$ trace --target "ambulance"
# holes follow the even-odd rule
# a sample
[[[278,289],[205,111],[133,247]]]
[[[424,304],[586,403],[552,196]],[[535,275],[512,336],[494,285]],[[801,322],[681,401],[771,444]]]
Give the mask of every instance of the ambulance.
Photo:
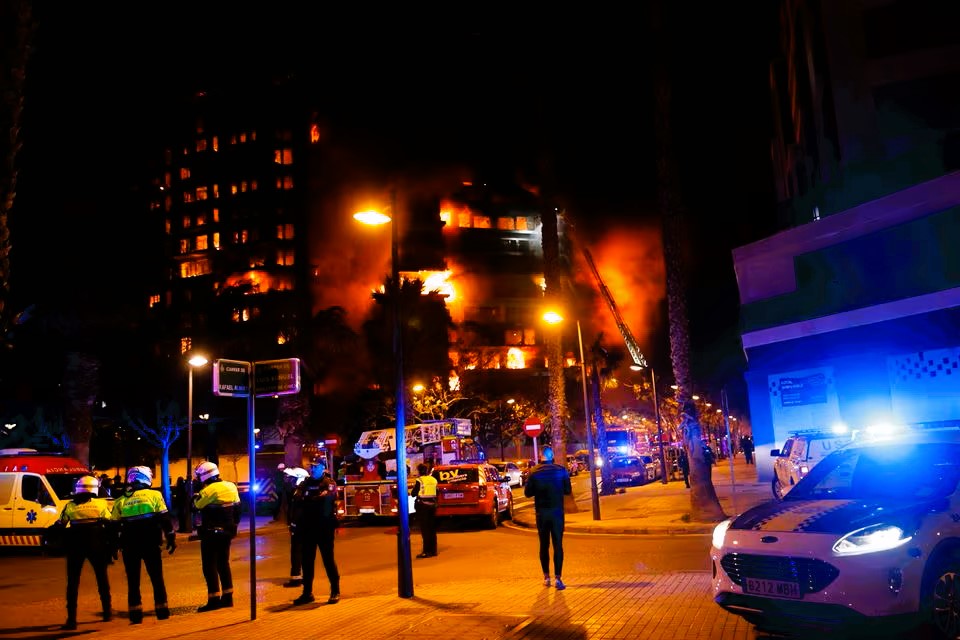
[[[61,528],[55,525],[64,506],[72,496],[77,479],[90,473],[89,467],[78,460],[61,454],[41,452],[33,449],[0,449],[0,547],[34,547],[42,549],[57,549],[60,545]]]

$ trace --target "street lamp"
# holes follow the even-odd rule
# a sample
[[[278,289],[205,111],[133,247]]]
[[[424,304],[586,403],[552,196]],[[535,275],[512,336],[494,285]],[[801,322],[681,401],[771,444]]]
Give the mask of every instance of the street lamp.
[[[188,420],[186,473],[187,477],[185,482],[186,490],[185,504],[181,514],[181,530],[189,533],[193,531],[192,504],[193,490],[192,483],[193,479],[192,460],[192,437],[193,415],[193,373],[195,368],[202,367],[209,363],[207,358],[201,355],[194,355],[188,361],[189,366],[188,373]],[[183,514],[187,514],[186,522],[183,521]]]
[[[398,596],[404,598],[410,598],[414,596],[410,543],[409,505],[407,498],[407,464],[405,434],[405,391],[401,329],[401,313],[399,269],[399,238],[397,222],[391,216],[375,211],[356,212],[353,217],[360,222],[369,225],[381,225],[391,222],[391,258],[392,298],[393,352],[396,370],[395,387],[395,405],[396,409],[395,432],[398,497],[397,501],[399,522],[397,543],[398,561]],[[391,193],[391,213],[395,213],[395,194]]]
[[[594,455],[593,431],[590,418],[586,377],[586,373],[581,326],[579,320],[576,321],[579,349],[583,399],[588,455],[588,469],[590,476],[592,511],[593,520],[601,520],[598,488],[596,480],[596,461]],[[557,324],[564,320],[560,314],[552,311],[547,311],[542,318],[550,324]]]

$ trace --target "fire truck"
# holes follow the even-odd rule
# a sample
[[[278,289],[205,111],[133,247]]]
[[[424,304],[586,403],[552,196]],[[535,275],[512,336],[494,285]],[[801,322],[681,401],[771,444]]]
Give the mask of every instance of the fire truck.
[[[359,473],[347,473],[341,481],[339,511],[341,519],[348,520],[368,516],[396,516],[398,512],[397,502],[399,494],[396,478],[396,429],[390,428],[363,432],[354,447],[354,452],[359,460]],[[415,481],[418,465],[423,462],[430,466],[450,463],[454,461],[483,459],[485,454],[473,435],[472,421],[468,419],[450,419],[427,421],[405,427],[406,449],[408,472],[408,486],[404,492],[405,497]]]

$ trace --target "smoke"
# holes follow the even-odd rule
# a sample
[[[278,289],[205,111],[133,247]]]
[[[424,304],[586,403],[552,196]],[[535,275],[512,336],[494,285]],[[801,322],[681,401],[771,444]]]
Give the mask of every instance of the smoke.
[[[601,277],[616,305],[623,320],[635,338],[640,348],[650,361],[651,340],[662,323],[661,306],[665,296],[665,277],[660,230],[658,226],[652,223],[647,226],[609,227],[595,240],[589,249]],[[604,333],[604,343],[622,345],[623,337],[594,277],[582,254],[578,252],[574,259],[574,278],[579,284],[589,287],[598,294],[593,299],[591,324],[593,331]]]

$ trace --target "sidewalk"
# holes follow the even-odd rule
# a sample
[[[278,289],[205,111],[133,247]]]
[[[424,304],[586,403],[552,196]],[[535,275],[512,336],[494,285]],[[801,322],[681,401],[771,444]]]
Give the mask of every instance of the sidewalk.
[[[664,485],[660,480],[637,487],[627,487],[623,493],[599,497],[600,520],[593,520],[593,501],[589,492],[576,496],[577,512],[566,512],[566,532],[602,534],[710,534],[716,523],[693,522],[691,518],[690,492],[681,481],[671,481]],[[724,512],[730,516],[773,498],[769,484],[757,482],[757,470],[755,465],[746,465],[742,455],[734,458],[732,482],[730,460],[722,460],[712,467],[712,481]],[[514,524],[535,529],[535,516],[532,507],[516,510]]]

